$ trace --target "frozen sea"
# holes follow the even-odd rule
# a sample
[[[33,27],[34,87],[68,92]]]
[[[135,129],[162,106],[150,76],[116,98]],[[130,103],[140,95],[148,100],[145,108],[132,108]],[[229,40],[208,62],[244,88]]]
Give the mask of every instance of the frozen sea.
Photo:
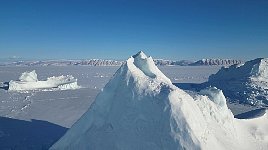
[[[1,66],[0,71],[0,149],[32,149],[36,150],[41,149],[47,149],[55,142],[73,125],[90,106],[99,92],[105,85],[120,66],[106,67],[102,66],[98,67],[90,66],[50,66],[28,67],[5,67]],[[82,88],[75,90],[66,90],[62,91],[56,90],[39,91],[11,92],[7,91],[5,86],[8,81],[13,80],[17,80],[22,72],[36,70],[39,80],[45,80],[47,77],[63,75],[72,75],[78,79],[78,85],[82,86]],[[182,85],[203,83],[208,80],[209,75],[216,73],[221,68],[218,66],[160,66],[159,69],[175,84],[181,83]],[[236,104],[229,104],[229,106],[235,114],[243,113],[248,110],[248,107]]]

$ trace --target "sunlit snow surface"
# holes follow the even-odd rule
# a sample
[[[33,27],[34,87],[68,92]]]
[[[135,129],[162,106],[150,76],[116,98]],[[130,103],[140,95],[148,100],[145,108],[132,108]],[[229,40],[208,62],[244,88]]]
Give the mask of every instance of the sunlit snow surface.
[[[216,149],[220,150],[235,149],[265,149],[268,145],[267,131],[268,121],[266,113],[262,116],[249,120],[243,120],[235,119],[233,114],[228,108],[226,104],[226,99],[221,90],[214,87],[209,87],[202,90],[193,97],[184,91],[173,85],[169,78],[164,75],[154,64],[152,57],[147,57],[143,52],[139,52],[128,59],[125,64],[120,67],[112,78],[98,95],[93,103],[86,113],[71,127],[64,136],[49,149],[54,150],[68,149],[72,150],[77,149],[98,149],[102,150],[111,149],[115,150],[120,149],[134,150],[139,149],[145,150],[178,149]]]
[[[44,67],[0,67],[0,115],[2,118],[0,121],[0,149],[9,149],[13,148],[28,149],[47,149],[62,136],[66,129],[65,127],[69,128],[89,107],[99,92],[109,80],[119,67],[108,67],[70,66],[63,67],[49,66]],[[8,92],[6,85],[11,80],[16,80],[21,74],[28,70],[36,70],[39,80],[45,80],[50,76],[72,75],[78,79],[78,83],[82,88],[76,90],[54,91],[38,91]],[[182,85],[190,83],[201,83],[207,81],[209,75],[218,71],[221,67],[213,66],[163,66],[158,68],[174,83],[183,83]],[[243,105],[231,104],[232,110],[238,113],[241,113],[253,109]],[[27,131],[35,128],[33,136],[25,143],[27,136],[23,138],[21,131],[25,130],[26,136],[29,132]],[[60,131],[56,137],[51,135],[55,134],[55,130]],[[31,119],[41,120],[44,122],[31,121]],[[45,136],[48,140],[43,140]],[[9,118],[16,119],[13,121]],[[1,123],[5,120],[5,124]],[[13,128],[11,124],[15,124]],[[49,130],[45,127],[50,127]]]

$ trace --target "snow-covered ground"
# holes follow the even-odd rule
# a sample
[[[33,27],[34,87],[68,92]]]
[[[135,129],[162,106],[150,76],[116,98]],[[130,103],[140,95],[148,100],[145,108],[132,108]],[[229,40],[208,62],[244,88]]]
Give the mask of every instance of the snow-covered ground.
[[[84,66],[53,66],[37,67],[0,67],[0,117],[0,149],[47,149],[65,133],[67,128],[71,127],[83,113],[85,113],[97,95],[113,75],[120,66],[104,66],[100,67]],[[6,83],[12,80],[16,80],[24,71],[36,70],[39,80],[46,80],[47,78],[52,76],[71,75],[77,78],[78,83],[82,88],[75,90],[68,90],[62,91],[58,90],[54,91],[33,91],[15,92],[7,91]],[[207,81],[209,76],[210,75],[217,72],[221,68],[217,66],[160,66],[159,69],[174,83],[182,83],[182,85],[201,83]],[[237,104],[231,104],[231,108],[233,112],[242,113],[255,108]]]

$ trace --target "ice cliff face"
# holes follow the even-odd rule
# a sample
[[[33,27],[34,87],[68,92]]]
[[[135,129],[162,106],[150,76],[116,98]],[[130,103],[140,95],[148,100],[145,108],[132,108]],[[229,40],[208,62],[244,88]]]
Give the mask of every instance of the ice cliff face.
[[[244,64],[240,65],[233,65],[228,68],[223,67],[215,74],[210,76],[209,79],[208,84],[215,86],[216,86],[224,91],[225,95],[233,99],[237,99],[241,102],[250,104],[255,105],[268,105],[268,58],[260,58],[253,60],[249,61]]]
[[[232,114],[226,105],[226,100],[221,90],[214,88],[208,88],[203,90],[200,95],[193,98],[188,94],[182,90],[174,86],[171,82],[155,65],[152,58],[146,56],[142,51],[128,59],[117,71],[113,77],[99,94],[89,109],[67,132],[63,137],[50,148],[52,150],[73,150],[77,149],[84,150],[90,149],[105,150],[161,150],[165,149],[168,150],[187,149],[191,150],[206,149],[250,149],[257,145],[261,147],[268,145],[262,141],[256,141],[245,131],[236,130],[236,122]],[[245,143],[247,144],[237,144],[239,143]],[[247,143],[251,144],[250,147]]]

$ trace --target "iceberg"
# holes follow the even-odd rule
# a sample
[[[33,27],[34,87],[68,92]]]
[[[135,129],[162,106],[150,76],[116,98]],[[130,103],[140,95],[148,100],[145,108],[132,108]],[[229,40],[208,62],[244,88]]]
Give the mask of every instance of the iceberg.
[[[70,75],[65,76],[61,75],[63,76],[54,77],[56,76],[50,77],[48,77],[47,80],[41,81],[38,80],[35,70],[34,70],[30,72],[23,72],[19,79],[19,81],[15,81],[11,80],[9,83],[9,87],[8,90],[11,91],[18,91],[31,90],[44,89],[48,89],[55,88],[63,90],[70,89],[76,89],[81,87],[77,85],[77,79]]]
[[[256,105],[267,106],[268,104],[268,58],[258,58],[253,60],[245,62],[245,64],[237,65],[233,65],[227,68],[223,67],[216,73],[210,76],[207,84],[218,87],[218,88],[222,89],[225,95],[232,99],[240,101],[240,102],[252,105]]]
[[[233,115],[226,105],[226,99],[221,90],[214,87],[210,87],[205,89],[193,97],[175,86],[171,82],[154,64],[152,57],[147,57],[142,51],[132,56],[120,67],[112,78],[98,95],[93,103],[85,114],[69,129],[65,135],[50,148],[50,150],[74,150],[78,149],[83,150],[108,150],[174,150],[185,149],[189,150],[212,149],[222,150],[239,149],[247,150],[256,149],[264,149],[268,147],[268,118],[266,114],[263,116],[250,120],[243,120],[235,119]],[[255,120],[262,123],[256,125]]]

